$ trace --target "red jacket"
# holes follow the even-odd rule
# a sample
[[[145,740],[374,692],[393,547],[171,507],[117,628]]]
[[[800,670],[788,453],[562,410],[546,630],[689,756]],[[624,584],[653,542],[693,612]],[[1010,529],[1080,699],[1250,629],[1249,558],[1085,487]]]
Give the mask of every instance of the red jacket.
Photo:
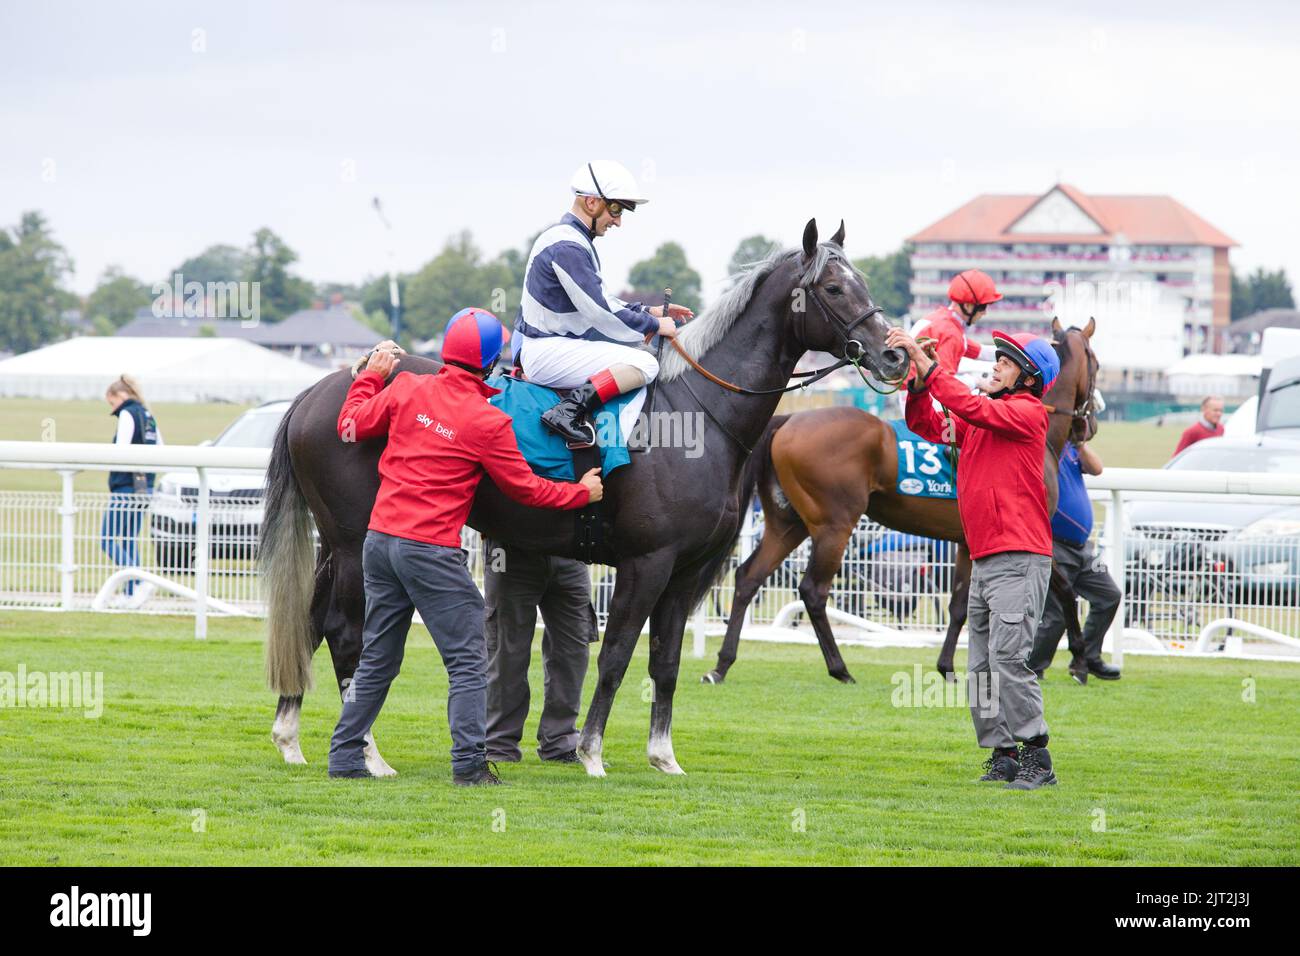
[[[912,328],[912,333],[915,338],[928,337],[936,340],[936,354],[941,365],[950,372],[956,372],[962,357],[977,359],[981,353],[981,345],[966,338],[964,325],[961,318],[948,305],[936,309],[918,321]],[[909,372],[907,380],[912,380],[915,376],[914,365]]]
[[[1221,421],[1213,430],[1207,428],[1203,422],[1199,420],[1184,430],[1174,454],[1175,456],[1191,445],[1206,438],[1219,437],[1224,436],[1224,427]]]
[[[389,440],[378,465],[382,483],[370,516],[369,528],[386,534],[442,546],[460,547],[462,527],[467,519],[478,483],[485,472],[510,498],[533,507],[575,509],[587,505],[590,493],[579,483],[555,483],[534,474],[519,451],[509,417],[485,400],[499,392],[472,374],[454,366],[444,365],[435,376],[400,372],[387,389],[379,373],[363,370],[352,383],[338,417],[338,433],[343,440],[363,440],[387,434]]]
[[[950,371],[938,366],[929,380],[927,390],[951,412],[956,444],[962,448],[957,475],[958,506],[969,549],[974,559],[1001,552],[1024,551],[1051,556],[1052,539],[1043,474],[1049,415],[1041,400],[1024,391],[997,399],[972,394]],[[943,443],[950,437],[944,435],[944,416],[928,401],[919,401],[916,394],[907,401],[906,418],[909,428],[928,440]]]

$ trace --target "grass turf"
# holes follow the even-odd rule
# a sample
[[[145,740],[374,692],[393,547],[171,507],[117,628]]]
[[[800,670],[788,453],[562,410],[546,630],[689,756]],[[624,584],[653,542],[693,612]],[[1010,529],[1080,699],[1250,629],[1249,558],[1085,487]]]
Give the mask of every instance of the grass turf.
[[[1079,688],[1067,680],[1060,659],[1044,684],[1060,786],[1020,794],[975,783],[980,758],[964,708],[893,706],[894,677],[931,664],[930,650],[845,648],[857,686],[833,683],[812,647],[748,644],[725,686],[702,686],[697,679],[712,663],[686,658],[676,699],[675,745],[687,777],[669,778],[651,769],[643,756],[650,706],[643,698],[644,648],[639,650],[616,703],[606,736],[607,780],[588,780],[579,767],[542,765],[528,752],[522,764],[501,767],[507,787],[464,790],[449,784],[444,675],[426,631],[414,628],[404,667],[375,730],[382,751],[401,776],[377,781],[330,781],[324,772],[327,744],[338,707],[327,653],[316,656],[317,690],[306,698],[301,732],[309,767],[286,767],[268,738],[274,701],[261,682],[260,622],[214,619],[207,642],[195,642],[188,617],[0,612],[0,672],[102,671],[105,701],[100,719],[59,709],[0,709],[0,864],[858,864],[1297,864],[1300,824],[1295,795],[1300,784],[1300,670],[1293,664],[1127,659],[1123,681]],[[534,661],[532,734],[540,701],[540,666]]]

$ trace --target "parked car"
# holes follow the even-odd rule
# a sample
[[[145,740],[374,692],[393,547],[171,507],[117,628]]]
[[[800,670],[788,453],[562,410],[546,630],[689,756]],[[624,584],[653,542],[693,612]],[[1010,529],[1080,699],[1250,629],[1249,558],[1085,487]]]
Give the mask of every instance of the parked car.
[[[211,557],[250,560],[254,559],[263,513],[265,474],[211,470],[209,474],[211,521]],[[155,546],[157,562],[165,570],[188,570],[193,567],[196,543],[198,472],[181,470],[164,473],[158,478],[149,508],[151,536]],[[225,448],[270,448],[279,424],[291,402],[287,401],[274,401],[244,412],[214,440],[203,444]]]
[[[1176,619],[1188,633],[1197,630],[1211,617],[1224,615],[1235,606],[1293,602],[1300,590],[1300,506],[1267,501],[1223,502],[1176,498],[1162,501],[1134,501],[1126,511],[1129,528],[1126,550],[1127,623],[1153,631],[1158,620]],[[1212,438],[1192,445],[1165,466],[1169,470],[1184,470],[1300,474],[1300,441],[1259,433],[1248,438]]]

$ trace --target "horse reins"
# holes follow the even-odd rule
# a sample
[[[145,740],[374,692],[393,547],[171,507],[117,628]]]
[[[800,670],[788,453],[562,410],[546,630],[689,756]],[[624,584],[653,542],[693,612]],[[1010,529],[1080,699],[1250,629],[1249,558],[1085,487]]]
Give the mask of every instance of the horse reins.
[[[826,367],[814,371],[793,373],[791,377],[806,379],[790,385],[765,389],[753,389],[734,384],[710,372],[685,350],[675,337],[671,341],[673,348],[693,370],[712,383],[735,393],[750,396],[781,394],[808,387],[847,365],[853,365],[867,384],[882,394],[892,394],[874,388],[861,366],[865,354],[862,344],[849,336],[860,324],[885,311],[881,306],[873,305],[850,323],[842,326],[835,320],[833,312],[827,308],[814,288],[808,287],[808,294],[817,305],[844,345],[845,357]],[[895,392],[902,380],[881,380],[893,386]]]

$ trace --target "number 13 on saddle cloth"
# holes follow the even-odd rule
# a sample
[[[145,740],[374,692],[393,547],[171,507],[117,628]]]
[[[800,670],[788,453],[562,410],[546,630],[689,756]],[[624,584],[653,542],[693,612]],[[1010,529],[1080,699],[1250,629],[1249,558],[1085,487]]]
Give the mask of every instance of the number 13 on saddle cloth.
[[[893,420],[888,423],[894,431],[897,444],[898,469],[896,487],[900,494],[917,497],[956,499],[955,461],[950,449],[946,446],[930,442],[910,430],[902,420]]]

